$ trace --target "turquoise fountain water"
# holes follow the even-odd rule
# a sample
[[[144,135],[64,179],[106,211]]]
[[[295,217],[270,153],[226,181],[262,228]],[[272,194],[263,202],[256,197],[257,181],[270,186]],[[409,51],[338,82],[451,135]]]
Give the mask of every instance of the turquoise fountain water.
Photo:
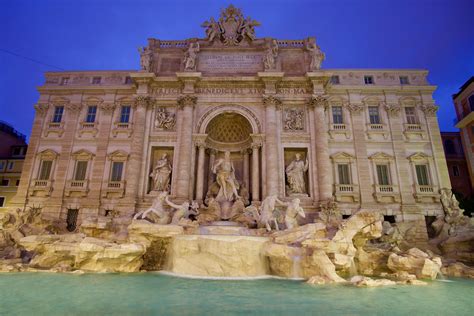
[[[244,281],[186,279],[152,273],[122,274],[89,274],[81,275],[38,273],[13,273],[0,275],[0,315],[102,315],[106,314],[123,315],[215,315],[219,314],[232,315],[328,315],[471,315],[474,308],[474,280],[455,279],[447,282],[435,281],[426,286],[398,286],[379,288],[356,288],[348,286],[311,286],[301,282],[275,279]]]

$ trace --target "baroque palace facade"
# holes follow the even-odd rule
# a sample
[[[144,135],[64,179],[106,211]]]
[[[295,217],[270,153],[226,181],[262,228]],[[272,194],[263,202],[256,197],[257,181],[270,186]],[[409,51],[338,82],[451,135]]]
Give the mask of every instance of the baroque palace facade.
[[[413,221],[420,224],[419,236],[426,236],[425,217],[443,214],[439,189],[451,187],[440,135],[432,93],[436,87],[428,83],[426,70],[320,69],[325,57],[312,37],[301,40],[282,40],[270,38],[256,38],[254,28],[259,23],[243,16],[239,9],[231,6],[221,12],[220,19],[205,21],[206,38],[171,41],[149,39],[147,47],[140,49],[141,71],[121,71],[47,72],[45,85],[38,88],[40,96],[19,189],[14,204],[19,207],[40,207],[45,218],[65,219],[75,215],[79,224],[84,218],[105,215],[113,211],[127,216],[150,206],[158,191],[168,191],[173,201],[195,200],[202,204],[212,197],[216,178],[216,162],[230,154],[232,180],[225,180],[219,185],[227,185],[248,204],[258,204],[267,196],[276,195],[282,200],[298,197],[310,220],[320,208],[337,204],[343,214],[349,215],[361,209],[379,211],[396,222]]]

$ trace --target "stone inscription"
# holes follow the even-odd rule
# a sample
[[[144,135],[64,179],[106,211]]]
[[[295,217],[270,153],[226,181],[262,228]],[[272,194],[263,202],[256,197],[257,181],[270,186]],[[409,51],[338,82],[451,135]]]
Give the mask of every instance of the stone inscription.
[[[263,66],[262,55],[255,53],[238,54],[234,53],[228,54],[203,52],[199,55],[198,62],[198,71],[217,73],[245,73],[263,71]]]

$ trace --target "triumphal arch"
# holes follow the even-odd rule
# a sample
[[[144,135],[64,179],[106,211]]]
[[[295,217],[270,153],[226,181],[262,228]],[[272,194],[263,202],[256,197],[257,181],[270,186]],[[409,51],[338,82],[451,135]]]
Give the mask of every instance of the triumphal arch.
[[[161,192],[168,192],[170,199],[177,203],[192,201],[204,206],[217,201],[222,208],[221,219],[228,219],[235,203],[259,205],[265,197],[274,196],[283,201],[298,198],[307,214],[307,222],[319,211],[338,208],[345,216],[364,209],[381,211],[391,221],[414,221],[422,224],[415,234],[426,235],[425,218],[442,214],[439,190],[450,186],[432,95],[435,88],[427,82],[426,70],[380,69],[324,69],[325,56],[314,37],[292,40],[257,37],[259,22],[243,14],[240,9],[230,6],[203,23],[203,37],[183,40],[162,40],[151,38],[145,47],[139,48],[140,71],[71,71],[46,73],[46,83],[41,86],[31,140],[16,202],[18,206],[40,206],[44,216],[55,218],[77,217],[78,224],[86,218],[115,212],[131,215],[148,207]]]

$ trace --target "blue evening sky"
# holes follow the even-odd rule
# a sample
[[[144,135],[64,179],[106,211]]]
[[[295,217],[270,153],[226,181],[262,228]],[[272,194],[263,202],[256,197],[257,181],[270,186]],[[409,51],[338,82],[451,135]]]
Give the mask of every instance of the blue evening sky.
[[[146,44],[147,38],[152,37],[160,39],[184,39],[194,37],[205,37],[200,24],[211,16],[218,17],[220,10],[231,3],[242,9],[243,13],[261,22],[262,26],[256,28],[257,37],[273,37],[283,39],[300,39],[314,35],[327,57],[322,68],[421,68],[429,70],[429,82],[439,87],[434,94],[435,102],[440,106],[439,117],[441,130],[447,131],[456,130],[453,126],[454,113],[451,96],[474,72],[474,0],[468,0],[294,0],[242,0],[226,1],[96,0],[0,0],[0,119],[8,122],[20,131],[29,136],[34,115],[33,106],[39,98],[36,87],[44,83],[44,71],[55,71],[55,68],[12,55],[4,50],[67,70],[123,70],[139,68],[138,47]]]

